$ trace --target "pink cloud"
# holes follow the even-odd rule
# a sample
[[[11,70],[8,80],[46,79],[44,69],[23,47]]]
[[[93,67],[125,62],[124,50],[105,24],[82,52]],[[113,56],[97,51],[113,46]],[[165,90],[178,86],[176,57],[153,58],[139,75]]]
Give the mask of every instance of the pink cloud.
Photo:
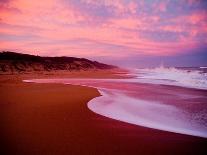
[[[187,17],[188,21],[193,24],[196,24],[207,21],[207,16],[206,12],[198,12],[200,13],[196,13],[191,15]]]
[[[164,2],[160,2],[160,3],[157,7],[158,10],[162,12],[165,12],[167,9],[167,2],[166,1]]]
[[[193,14],[190,15],[180,16],[176,18],[172,19],[172,22],[176,23],[174,25],[170,25],[164,26],[163,25],[162,30],[174,32],[181,32],[179,33],[185,32],[189,34],[191,36],[188,36],[188,40],[196,39],[196,37],[198,34],[207,35],[207,16],[205,12],[201,11],[202,12],[197,12]],[[187,38],[186,39],[187,41]]]
[[[0,33],[6,36],[15,36],[8,42],[6,38],[0,38],[1,49],[19,49],[23,51],[38,51],[42,54],[52,53],[56,55],[90,56],[94,54],[101,56],[105,55],[109,56],[116,55],[120,52],[123,57],[129,54],[143,53],[151,55],[172,55],[197,46],[196,36],[199,34],[205,34],[207,31],[206,16],[205,12],[198,12],[187,15],[181,15],[168,20],[171,24],[159,24],[163,22],[162,17],[155,13],[154,14],[140,13],[139,12],[144,6],[144,1],[137,3],[134,1],[127,3],[121,0],[112,1],[110,0],[99,1],[93,0],[87,0],[79,2],[78,5],[71,4],[70,1],[63,3],[57,0],[46,0],[39,2],[40,1],[15,0],[0,8]],[[145,38],[141,35],[143,31],[152,32],[156,31],[177,33],[179,40],[177,41],[155,41],[150,38]],[[168,3],[162,2],[155,6],[160,12],[166,12]],[[85,9],[83,9],[85,5],[90,5],[90,8],[98,8],[98,15],[91,15],[95,12]],[[104,14],[101,9],[107,9],[110,11]],[[26,38],[35,35],[36,37],[29,40]],[[182,33],[188,33],[188,36],[183,36]],[[21,40],[14,39],[20,36]],[[80,40],[87,40],[85,42]]]

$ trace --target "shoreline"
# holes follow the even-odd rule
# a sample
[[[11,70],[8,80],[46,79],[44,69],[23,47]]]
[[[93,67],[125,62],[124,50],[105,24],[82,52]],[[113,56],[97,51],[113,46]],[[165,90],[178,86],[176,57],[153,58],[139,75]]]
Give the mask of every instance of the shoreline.
[[[192,89],[180,87],[179,86],[175,92],[171,85],[159,88],[155,85],[151,85],[141,84],[145,87],[149,87],[142,96],[144,95],[146,97],[141,99],[139,94],[136,94],[136,91],[142,91],[140,87],[141,83],[132,84],[126,79],[89,79],[79,78],[75,79],[65,78],[59,79],[39,79],[23,80],[24,82],[31,83],[59,83],[67,85],[71,85],[82,86],[97,89],[101,96],[94,98],[87,103],[88,108],[95,113],[106,117],[127,123],[145,127],[159,130],[192,136],[195,136],[203,138],[207,138],[206,128],[202,125],[197,122],[193,121],[193,117],[189,119],[187,113],[189,109],[182,108],[184,100],[188,99],[188,97],[177,100],[171,98],[171,104],[165,103],[168,100],[158,100],[163,96],[170,96],[164,92],[170,90],[172,95],[174,94],[177,99],[181,95],[187,96],[191,94],[191,98],[199,96],[205,96],[207,91],[203,91],[203,93],[197,93]],[[153,89],[157,89],[163,94],[160,96],[155,94]],[[200,113],[190,112],[190,114],[195,115],[200,115]],[[124,86],[124,92],[120,86]],[[148,98],[158,99],[154,101]],[[159,115],[160,110],[163,114]],[[195,107],[191,102],[191,106]],[[180,106],[176,106],[176,104],[180,104]],[[170,121],[173,124],[169,124]]]
[[[13,76],[7,77],[1,77],[0,88],[1,107],[0,112],[1,117],[0,122],[2,125],[1,132],[1,141],[2,151],[6,154],[121,154],[196,154],[206,154],[206,148],[207,140],[202,138],[161,131],[138,126],[110,119],[106,117],[95,114],[87,108],[87,102],[100,95],[96,89],[88,87],[59,84],[44,84],[24,83],[20,81],[29,76],[21,76],[17,77]],[[95,77],[109,77],[113,75],[107,75],[103,76],[103,72]],[[35,75],[29,77],[35,78]]]

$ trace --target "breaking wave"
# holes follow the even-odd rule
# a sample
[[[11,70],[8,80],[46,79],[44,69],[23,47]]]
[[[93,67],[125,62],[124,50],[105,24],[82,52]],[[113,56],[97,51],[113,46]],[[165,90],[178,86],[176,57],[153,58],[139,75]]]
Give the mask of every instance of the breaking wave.
[[[207,77],[206,68],[176,68],[172,67],[168,68],[162,66],[157,68],[151,69],[136,69],[134,73],[139,83],[140,82],[146,83],[159,84],[172,85],[184,87],[200,89],[207,89]]]

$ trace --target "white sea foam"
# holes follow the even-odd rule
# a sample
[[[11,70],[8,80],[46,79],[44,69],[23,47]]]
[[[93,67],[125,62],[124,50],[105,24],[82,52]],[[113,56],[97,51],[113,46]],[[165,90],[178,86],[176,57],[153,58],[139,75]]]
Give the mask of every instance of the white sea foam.
[[[207,73],[204,72],[200,70],[182,69],[175,68],[171,67],[172,68],[166,68],[161,66],[161,67],[156,68],[152,69],[136,69],[134,75],[136,74],[137,78],[137,82],[151,83],[155,84],[159,84],[172,85],[185,87],[201,89],[207,89]]]
[[[184,134],[196,136],[203,137],[207,138],[207,127],[202,126],[196,122],[190,121],[183,111],[174,106],[165,104],[158,102],[154,102],[131,97],[124,94],[107,89],[99,89],[99,91],[103,95],[92,100],[88,104],[88,108],[94,112],[107,117],[115,119],[121,121],[137,125],[161,130],[166,131]]]
[[[171,85],[185,87],[190,88],[203,89],[207,89],[207,73],[200,70],[183,69],[173,68],[174,67],[169,68],[163,67],[162,66],[157,68],[151,69],[136,69],[126,75],[131,76],[134,78],[118,79],[87,79],[88,84],[89,83],[93,83],[99,81],[116,82],[120,82],[141,83],[147,83],[158,84]],[[42,83],[46,82],[47,83],[49,81],[55,83],[55,82],[59,82],[61,81],[63,83],[68,80],[67,78],[65,79],[35,79],[35,81],[38,81]],[[70,79],[73,83],[76,81],[80,82],[81,79]],[[25,82],[29,82],[28,80],[24,80]],[[86,82],[86,79],[83,81]]]
[[[133,124],[146,127],[167,131],[178,133],[203,137],[207,138],[207,110],[206,106],[202,108],[204,110],[191,113],[189,113],[187,109],[180,108],[173,104],[167,104],[160,100],[158,96],[156,96],[157,102],[150,100],[145,100],[139,98],[139,94],[140,88],[136,88],[131,82],[135,83],[138,79],[73,79],[34,79],[32,80],[24,80],[24,82],[47,83],[60,83],[78,85],[94,87],[98,89],[102,96],[92,99],[88,104],[88,108],[94,112],[101,115],[114,119]],[[188,96],[194,97],[192,94],[187,94],[184,90],[183,94],[179,91],[178,97],[175,101],[181,105],[183,104],[183,98],[180,98],[179,95],[185,96],[184,100],[188,99]],[[197,103],[190,102],[188,106],[192,107],[197,108]],[[122,85],[122,83],[129,86],[125,89],[121,89],[120,85]],[[151,96],[151,90],[145,92],[145,96]],[[127,93],[129,92],[136,94],[132,96]],[[166,91],[162,88],[163,95],[169,95],[163,93]],[[195,98],[199,97],[195,94]],[[174,95],[177,93],[173,91]],[[107,87],[110,86],[110,89]]]

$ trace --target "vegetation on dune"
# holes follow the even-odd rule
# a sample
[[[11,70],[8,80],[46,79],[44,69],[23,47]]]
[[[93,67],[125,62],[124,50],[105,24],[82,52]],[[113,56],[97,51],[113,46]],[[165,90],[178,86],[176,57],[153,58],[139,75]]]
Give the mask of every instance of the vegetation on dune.
[[[96,61],[92,61],[84,58],[68,57],[62,56],[64,57],[44,57],[26,54],[16,53],[15,52],[3,51],[4,52],[0,52],[0,72],[20,72],[41,71],[48,71],[65,70],[69,71],[78,70],[86,70],[107,69],[112,69],[117,67],[115,66],[109,65],[101,63]]]

